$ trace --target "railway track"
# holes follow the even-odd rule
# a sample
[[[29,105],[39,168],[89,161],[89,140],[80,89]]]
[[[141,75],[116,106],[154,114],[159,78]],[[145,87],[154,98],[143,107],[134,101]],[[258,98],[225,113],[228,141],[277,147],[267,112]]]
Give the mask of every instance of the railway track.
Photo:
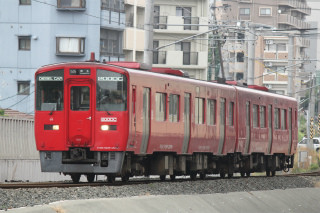
[[[285,176],[320,176],[320,171],[316,171],[314,172],[310,172],[302,173],[288,174],[282,175]]]
[[[83,187],[88,186],[92,187],[105,186],[119,186],[137,184],[146,184],[154,182],[161,182],[160,180],[156,179],[142,178],[144,179],[137,179],[131,180],[128,182],[117,181],[113,183],[105,182],[101,181],[90,183],[85,182],[81,182],[77,184],[75,184],[71,182],[26,182],[20,183],[22,182],[10,183],[0,183],[0,189],[11,189],[32,188],[54,188],[52,187],[61,188]],[[300,173],[294,174],[290,174],[278,175],[281,176],[289,177],[302,176],[320,176],[320,171],[315,171],[317,172]],[[178,179],[174,181],[177,182],[190,181],[190,179]],[[219,179],[221,179],[217,177],[208,177],[207,180]],[[255,178],[259,176],[252,176],[254,177],[249,177],[251,178]],[[239,177],[232,177],[235,178],[241,178]],[[168,178],[166,181],[169,182]]]

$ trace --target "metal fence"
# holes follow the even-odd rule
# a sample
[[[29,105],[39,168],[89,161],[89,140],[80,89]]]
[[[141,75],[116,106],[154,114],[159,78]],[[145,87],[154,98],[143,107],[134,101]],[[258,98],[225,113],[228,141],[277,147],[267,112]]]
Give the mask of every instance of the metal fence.
[[[70,178],[58,174],[48,173],[42,173],[40,167],[39,153],[36,148],[34,133],[34,120],[30,119],[13,118],[9,117],[4,117],[0,116],[0,182],[9,181],[29,181],[33,182],[40,181],[52,181],[70,179]]]

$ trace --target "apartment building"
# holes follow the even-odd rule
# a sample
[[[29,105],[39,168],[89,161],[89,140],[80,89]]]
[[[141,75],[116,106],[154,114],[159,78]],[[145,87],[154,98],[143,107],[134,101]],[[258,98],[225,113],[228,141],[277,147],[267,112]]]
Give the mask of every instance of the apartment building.
[[[71,61],[83,61],[88,60],[90,56],[90,52],[96,52],[96,59],[115,61],[124,60],[122,44],[123,32],[125,28],[125,12],[123,0],[36,0],[0,0],[0,29],[1,33],[0,40],[0,108],[9,108],[32,114],[34,110],[34,74],[37,69],[42,66],[48,64]]]
[[[208,59],[208,33],[208,13],[209,9],[208,0],[196,1],[198,0],[180,0],[176,1],[166,0],[155,0],[154,5],[154,25],[153,48],[155,50],[153,54],[153,67],[168,67],[182,70],[187,72],[191,78],[204,80],[208,79],[208,73],[207,69]],[[189,39],[185,39],[193,36],[195,37]],[[196,35],[203,33],[202,35],[196,36]]]
[[[305,18],[311,14],[311,8],[307,5],[306,0],[272,0],[268,1],[260,0],[215,0],[213,7],[218,23],[225,24],[238,27],[228,31],[228,38],[234,38],[226,41],[223,50],[223,54],[228,66],[224,66],[230,78],[237,80],[246,79],[248,44],[247,37],[250,25],[255,25],[255,64],[254,62],[255,78],[254,83],[258,85],[262,85],[266,86],[277,93],[287,95],[288,75],[290,71],[294,77],[294,93],[300,89],[301,85],[301,80],[305,80],[306,73],[304,69],[305,60],[310,57],[306,54],[306,50],[310,45],[310,41],[302,36],[297,36],[297,34],[304,33],[305,30],[310,28],[310,24],[305,21]],[[289,39],[288,35],[295,33],[293,47],[293,64],[288,68],[289,60]]]
[[[124,34],[123,45],[123,49],[125,57],[125,61],[130,61],[143,62],[144,52],[144,44],[145,32],[144,28],[145,8],[146,4],[145,0],[125,0],[126,27]]]

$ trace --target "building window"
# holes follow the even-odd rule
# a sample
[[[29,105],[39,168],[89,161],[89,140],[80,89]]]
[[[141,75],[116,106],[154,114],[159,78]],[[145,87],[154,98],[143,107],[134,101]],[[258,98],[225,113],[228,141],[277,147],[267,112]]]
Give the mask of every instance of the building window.
[[[208,125],[215,125],[216,123],[216,100],[210,100],[209,98],[208,102],[207,113],[207,117]]]
[[[57,37],[57,54],[65,54],[76,55],[80,55],[84,54],[85,44],[85,38],[79,38],[61,37]]]
[[[239,14],[242,15],[246,15],[246,16],[250,15],[250,8],[240,8]]]
[[[156,97],[155,95],[156,101],[156,121],[165,121],[166,119],[166,94],[164,93],[156,93]]]
[[[272,15],[271,12],[271,8],[260,8],[260,16],[271,16]]]
[[[237,62],[244,62],[244,53],[242,52],[238,52],[237,55]]]
[[[204,107],[205,107],[204,104],[204,98],[195,98],[195,123],[198,124],[204,124],[204,110],[205,112]]]
[[[18,95],[29,95],[30,93],[30,81],[19,81],[17,82],[18,90]]]
[[[85,8],[85,5],[86,1],[84,0],[57,0],[57,7],[60,8]]]
[[[116,12],[124,12],[124,0],[101,0],[101,9],[104,10],[108,10]]]
[[[31,49],[31,37],[29,36],[19,36],[18,41],[19,39],[19,50],[23,50],[28,51]]]
[[[31,5],[31,0],[20,0],[19,3],[21,5]]]
[[[108,55],[119,56],[123,54],[122,49],[122,32],[120,31],[111,30],[101,29],[100,47],[101,55]]]
[[[170,94],[169,99],[169,120],[172,122],[178,122],[179,120],[179,95],[176,95]]]

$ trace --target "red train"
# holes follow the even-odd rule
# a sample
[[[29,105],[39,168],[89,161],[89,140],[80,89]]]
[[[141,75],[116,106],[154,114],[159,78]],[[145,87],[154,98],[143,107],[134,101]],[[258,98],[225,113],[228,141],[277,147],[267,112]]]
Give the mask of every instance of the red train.
[[[41,166],[43,172],[59,172],[70,175],[74,182],[79,182],[80,175],[86,175],[89,182],[94,181],[95,175],[106,175],[110,183],[120,176],[124,182],[134,175],[159,175],[162,180],[169,174],[172,180],[178,175],[190,175],[191,179],[195,179],[198,173],[202,179],[208,174],[218,174],[222,177],[232,177],[237,171],[243,176],[249,176],[253,172],[266,172],[267,176],[274,176],[275,172],[293,167],[293,157],[296,150],[297,138],[297,103],[295,99],[258,90],[191,79],[184,77],[181,71],[169,69],[154,69],[150,71],[142,71],[138,63],[129,63],[121,62],[108,64],[92,62],[65,63],[45,66],[36,71],[36,97],[35,130],[37,148],[40,152]]]

